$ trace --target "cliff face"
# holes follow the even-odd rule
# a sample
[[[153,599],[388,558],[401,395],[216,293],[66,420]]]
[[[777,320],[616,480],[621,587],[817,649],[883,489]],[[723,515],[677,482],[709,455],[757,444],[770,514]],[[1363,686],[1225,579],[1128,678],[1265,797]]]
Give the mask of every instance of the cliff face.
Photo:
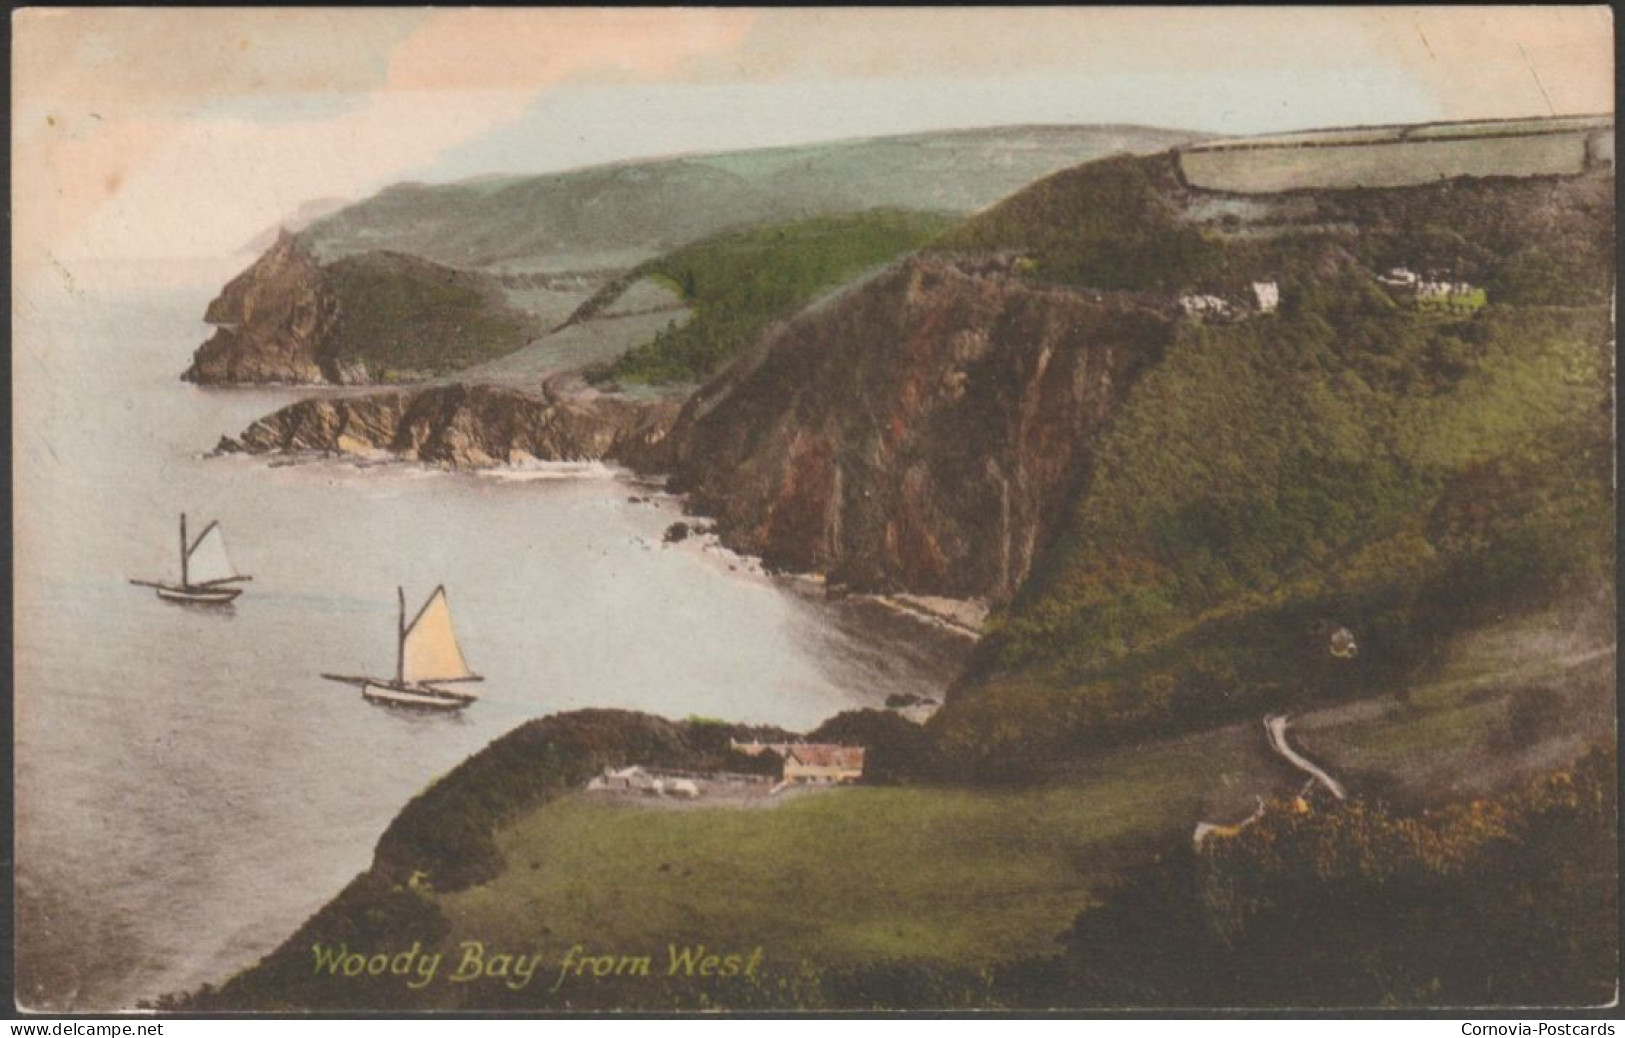
[[[324,352],[338,317],[338,299],[325,283],[320,266],[296,238],[284,231],[273,246],[256,262],[230,282],[208,306],[204,320],[216,326],[215,334],[197,350],[183,379],[200,383],[267,382],[319,383],[343,381],[344,374]]]
[[[218,449],[226,453],[335,452],[360,454],[385,450],[403,459],[474,468],[534,459],[554,461],[637,458],[659,444],[678,412],[676,403],[630,400],[585,392],[573,393],[551,388],[541,397],[503,388],[457,385],[414,391],[403,391],[348,398],[314,398],[301,401],[255,422],[236,439],[223,439]]]
[[[954,260],[924,256],[775,330],[688,402],[658,458],[696,511],[715,516],[724,541],[784,569],[826,571],[831,581],[859,589],[1007,599],[1022,582],[1087,471],[1092,440],[1142,366],[1158,356],[1172,335],[1172,317],[1165,305],[1122,294],[1083,293],[1045,287],[1011,273],[1009,259]]]

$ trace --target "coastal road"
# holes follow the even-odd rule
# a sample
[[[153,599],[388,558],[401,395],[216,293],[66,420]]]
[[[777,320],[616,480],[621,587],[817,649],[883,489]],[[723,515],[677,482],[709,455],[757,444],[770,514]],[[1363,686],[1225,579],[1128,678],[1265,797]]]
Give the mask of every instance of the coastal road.
[[[1274,750],[1289,762],[1315,779],[1338,800],[1344,800],[1348,797],[1345,787],[1321,768],[1294,750],[1287,741],[1286,732],[1289,721],[1287,715],[1266,715],[1263,721],[1269,743]]]

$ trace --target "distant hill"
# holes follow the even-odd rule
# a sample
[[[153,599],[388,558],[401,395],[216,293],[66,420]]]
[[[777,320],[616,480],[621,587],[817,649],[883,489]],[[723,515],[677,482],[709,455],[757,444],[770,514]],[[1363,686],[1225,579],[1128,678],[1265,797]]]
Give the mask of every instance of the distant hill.
[[[653,256],[729,228],[886,207],[958,213],[974,212],[1052,172],[1118,152],[1147,153],[1196,140],[1195,134],[1133,126],[1029,126],[955,131],[630,162],[534,176],[488,177],[446,185],[399,184],[317,221],[299,235],[321,262],[357,252],[383,250],[412,254],[453,266],[503,271],[624,269]]]
[[[297,233],[319,219],[350,205],[351,199],[334,197],[307,201],[281,219],[277,224],[266,228],[243,245],[237,252],[258,256],[274,246],[283,232]]]

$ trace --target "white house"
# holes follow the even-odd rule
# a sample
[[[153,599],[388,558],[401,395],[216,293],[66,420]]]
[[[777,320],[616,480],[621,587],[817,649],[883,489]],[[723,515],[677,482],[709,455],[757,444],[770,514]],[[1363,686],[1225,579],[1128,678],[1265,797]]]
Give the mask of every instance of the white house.
[[[593,779],[588,786],[589,790],[635,791],[659,793],[662,783],[642,767],[635,765],[618,769],[606,767],[603,774]]]
[[[1232,307],[1228,302],[1218,296],[1203,294],[1194,294],[1180,297],[1179,304],[1187,316],[1208,316],[1229,317],[1232,312]]]
[[[1470,283],[1464,282],[1434,281],[1422,281],[1417,284],[1416,291],[1418,300],[1445,300],[1455,297],[1470,295],[1474,289]]]
[[[1358,647],[1355,636],[1351,630],[1345,626],[1339,626],[1330,636],[1328,648],[1332,656],[1345,659],[1355,658],[1358,654]]]
[[[1259,312],[1264,313],[1272,313],[1277,310],[1280,300],[1280,293],[1278,284],[1274,280],[1264,282],[1252,282],[1252,288]]]

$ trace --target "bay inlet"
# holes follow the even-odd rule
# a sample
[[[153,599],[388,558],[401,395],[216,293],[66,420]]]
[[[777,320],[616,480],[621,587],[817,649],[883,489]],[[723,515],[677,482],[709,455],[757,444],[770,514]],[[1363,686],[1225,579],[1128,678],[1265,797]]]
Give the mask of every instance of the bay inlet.
[[[775,580],[703,542],[661,543],[679,505],[603,465],[460,474],[401,464],[361,467],[343,460],[286,465],[255,458],[203,456],[218,438],[315,389],[202,389],[177,380],[205,329],[198,320],[210,290],[97,295],[82,287],[49,306],[19,307],[14,334],[14,396],[18,999],[27,1009],[116,1012],[168,993],[220,981],[266,954],[370,862],[374,841],[401,806],[428,783],[521,721],[594,705],[806,728],[843,709],[879,705],[892,692],[940,696],[967,643],[864,601],[828,602],[796,581]],[[390,673],[397,583],[418,599],[442,583],[456,602],[458,635],[471,665],[486,677],[481,701],[457,716],[418,716],[375,707],[320,672]],[[230,608],[167,605],[125,580],[175,569],[174,527],[180,511],[226,529],[234,562],[255,579]]]

